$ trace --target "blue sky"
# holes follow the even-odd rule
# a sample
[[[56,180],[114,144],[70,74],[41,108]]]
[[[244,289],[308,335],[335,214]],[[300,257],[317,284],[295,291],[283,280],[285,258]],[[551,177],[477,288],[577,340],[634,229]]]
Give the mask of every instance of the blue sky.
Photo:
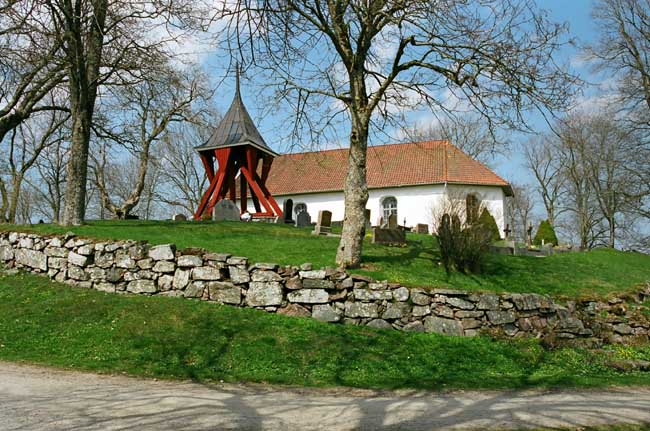
[[[548,11],[554,21],[559,22],[568,22],[570,29],[570,34],[581,44],[593,42],[598,36],[597,27],[590,16],[593,4],[592,0],[538,0],[538,5]],[[244,80],[242,84],[242,95],[245,103],[267,143],[280,152],[287,151],[287,146],[281,142],[282,131],[287,129],[278,126],[286,121],[286,113],[267,113],[263,106],[257,106],[262,101],[257,95],[257,83]],[[531,136],[521,134],[511,135],[511,140],[515,145],[503,156],[497,157],[491,165],[496,172],[508,180],[523,183],[533,184],[533,179],[524,166],[520,151],[517,147],[527,141]],[[209,56],[205,64],[211,68],[211,78],[215,81],[222,81],[216,93],[215,102],[222,112],[226,110],[231,102],[234,90],[234,80],[229,78],[222,80],[224,76],[223,65],[216,56]],[[581,62],[579,51],[571,47],[566,47],[561,54],[560,62],[569,61],[573,67],[573,71],[585,79],[597,85],[600,78],[590,74],[588,66]],[[532,114],[528,118],[528,122],[533,125],[536,131],[543,132],[548,128],[540,115]],[[389,137],[385,137],[383,141],[376,139],[371,143],[376,144],[390,143]],[[591,95],[594,90],[587,89],[586,94]],[[417,120],[419,114],[415,114],[410,118]]]

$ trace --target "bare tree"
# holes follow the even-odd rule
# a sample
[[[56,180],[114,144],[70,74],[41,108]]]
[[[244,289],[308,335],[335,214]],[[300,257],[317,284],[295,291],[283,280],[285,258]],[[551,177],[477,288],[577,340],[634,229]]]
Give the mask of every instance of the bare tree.
[[[559,142],[557,136],[544,135],[530,141],[524,148],[524,153],[527,167],[533,174],[537,183],[537,188],[540,195],[546,211],[546,217],[551,225],[555,225],[556,216],[561,209],[559,206],[564,193],[566,192],[565,186],[566,178],[564,174],[565,165],[564,167],[565,160],[559,153]]]
[[[597,0],[593,13],[594,17],[599,25],[600,38],[597,44],[589,49],[592,58],[597,59],[598,69],[611,71],[618,80],[618,92],[621,100],[631,112],[636,114],[634,118],[645,128],[650,128],[650,55],[650,0]]]
[[[192,123],[177,123],[171,126],[169,132],[161,142],[159,160],[161,165],[160,176],[162,185],[157,194],[157,200],[172,207],[185,211],[189,214],[194,214],[198,206],[207,183],[203,165],[196,156],[195,146],[208,140],[218,117],[215,112],[210,112]]]
[[[68,151],[67,140],[70,132],[66,129],[59,129],[59,139],[56,139],[53,144],[44,149],[35,163],[37,175],[35,179],[29,181],[34,190],[34,194],[49,207],[49,214],[43,214],[51,219],[53,223],[58,223],[61,219],[66,176],[66,168]]]
[[[0,143],[16,128],[34,113],[52,110],[67,110],[63,106],[51,103],[57,99],[48,96],[63,81],[65,74],[60,52],[61,45],[56,39],[51,37],[48,26],[45,12],[47,8],[44,3],[34,0],[0,0]]]
[[[491,130],[500,125],[522,126],[522,113],[530,109],[556,109],[566,107],[574,80],[554,60],[554,55],[565,42],[566,27],[548,21],[531,0],[479,0],[406,1],[241,0],[236,2],[226,2],[216,17],[227,21],[230,37],[224,39],[235,55],[254,67],[278,90],[277,98],[292,104],[296,130],[320,130],[339,113],[349,118],[348,173],[344,184],[345,200],[344,224],[336,259],[339,266],[354,267],[360,265],[363,239],[364,211],[368,197],[366,177],[366,156],[370,133],[387,125],[398,111],[425,105],[434,110],[452,111],[443,102],[443,92],[450,92],[462,99],[485,118]]]
[[[107,85],[131,85],[144,79],[142,71],[155,69],[172,55],[168,44],[182,36],[168,31],[185,25],[189,16],[191,2],[184,0],[165,1],[149,0],[138,2],[119,0],[53,0],[47,2],[53,35],[63,52],[71,117],[71,139],[67,171],[65,207],[63,223],[67,225],[82,223],[85,215],[87,176],[89,151],[95,107],[100,88]]]
[[[40,116],[34,117],[29,121],[22,122],[18,128],[14,129],[11,136],[6,145],[6,180],[3,179],[0,172],[0,191],[3,195],[0,210],[0,219],[15,224],[22,187],[28,172],[33,166],[44,150],[61,139],[57,132],[67,119],[67,115],[62,115],[53,110]]]
[[[505,149],[507,143],[502,139],[497,138],[494,133],[490,130],[486,120],[480,116],[468,114],[452,118],[448,117],[442,118],[430,125],[417,125],[410,127],[403,127],[402,132],[405,137],[405,141],[447,140],[471,157],[484,163],[488,164],[494,157]]]
[[[507,198],[506,203],[507,212],[509,216],[514,237],[519,240],[525,240],[526,238],[528,225],[532,222],[532,216],[535,204],[532,196],[530,192],[531,186],[524,184],[519,184],[511,182],[511,186],[513,190],[513,196]]]
[[[93,169],[95,181],[102,201],[102,205],[119,219],[125,219],[132,209],[138,205],[146,185],[153,145],[163,138],[170,123],[190,120],[193,114],[191,108],[193,102],[202,95],[199,86],[200,75],[183,77],[167,69],[166,76],[151,77],[139,84],[120,88],[114,93],[115,105],[109,107],[109,111],[120,110],[124,114],[117,118],[117,123],[108,121],[98,133],[100,138],[99,157],[93,157]],[[107,172],[120,163],[109,162],[109,153],[115,146],[125,148],[137,158],[137,167],[131,171],[136,173],[135,181],[131,183],[130,191],[126,196],[122,196],[118,204],[114,198],[117,197],[107,185]]]

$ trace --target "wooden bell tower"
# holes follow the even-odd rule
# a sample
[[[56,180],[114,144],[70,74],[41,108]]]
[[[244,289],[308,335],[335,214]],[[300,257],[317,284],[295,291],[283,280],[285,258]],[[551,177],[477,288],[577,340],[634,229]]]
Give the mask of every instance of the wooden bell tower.
[[[205,144],[195,148],[199,153],[209,181],[209,185],[194,216],[194,220],[199,220],[204,213],[211,214],[216,203],[227,197],[236,203],[237,198],[236,180],[240,181],[239,193],[241,214],[247,211],[248,189],[256,212],[251,213],[253,218],[261,218],[282,217],[282,211],[265,185],[276,153],[269,148],[255,126],[243,103],[240,92],[239,75],[239,68],[236,70],[236,91],[234,99],[229,109],[210,138]],[[257,173],[260,166],[261,172]]]

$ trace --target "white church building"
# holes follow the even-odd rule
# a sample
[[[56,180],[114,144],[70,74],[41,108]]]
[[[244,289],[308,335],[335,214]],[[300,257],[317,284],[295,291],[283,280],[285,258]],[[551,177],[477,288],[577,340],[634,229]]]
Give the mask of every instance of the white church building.
[[[392,214],[397,214],[398,224],[413,227],[418,224],[427,224],[431,228],[437,211],[450,200],[459,201],[466,206],[466,214],[475,212],[474,208],[485,207],[494,216],[503,238],[506,218],[505,198],[513,193],[510,184],[482,163],[475,160],[447,141],[426,141],[368,147],[367,172],[369,195],[367,207],[371,212],[371,224],[378,225]],[[348,149],[329,150],[281,155],[275,158],[266,184],[269,190],[283,208],[291,208],[293,218],[301,210],[307,210],[314,220],[320,210],[332,211],[332,221],[342,221],[344,217],[344,182],[347,172]]]

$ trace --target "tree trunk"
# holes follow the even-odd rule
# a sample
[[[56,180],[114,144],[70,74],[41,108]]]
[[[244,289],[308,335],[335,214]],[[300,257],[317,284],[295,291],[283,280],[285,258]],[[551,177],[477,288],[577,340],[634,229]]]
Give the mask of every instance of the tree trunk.
[[[9,223],[14,224],[16,223],[16,217],[21,188],[22,187],[23,175],[16,175],[13,179],[12,190],[9,198],[9,202],[8,213],[7,218]]]
[[[348,157],[348,173],[346,177],[344,188],[345,200],[345,213],[342,234],[337,253],[336,262],[340,267],[355,268],[360,267],[365,226],[365,211],[368,198],[368,191],[366,179],[366,166],[368,135],[368,123],[362,119],[355,119],[353,114],[352,127]]]
[[[69,160],[67,166],[67,179],[65,200],[64,217],[63,223],[66,225],[79,225],[83,223],[85,215],[86,187],[87,181],[88,154],[89,140],[89,125],[85,119],[84,113],[77,113],[73,121],[72,135]]]

